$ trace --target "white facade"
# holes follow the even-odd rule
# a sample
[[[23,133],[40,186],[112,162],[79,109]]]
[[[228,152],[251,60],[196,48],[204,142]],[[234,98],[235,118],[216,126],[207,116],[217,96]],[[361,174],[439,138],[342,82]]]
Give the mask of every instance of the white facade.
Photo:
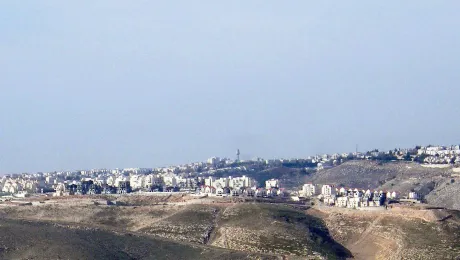
[[[394,191],[391,193],[391,199],[398,199],[399,198],[399,194]]]
[[[208,159],[207,162],[209,164],[213,166],[215,166],[220,162],[220,158],[216,157],[212,157]]]
[[[337,194],[336,193],[335,187],[334,189],[331,185],[323,185],[321,191],[321,195],[323,195],[325,197],[329,197]]]
[[[372,193],[370,189],[367,189],[364,194],[364,196],[370,198],[372,195]]]
[[[208,186],[213,186],[215,181],[215,178],[213,177],[207,177],[209,178],[205,178],[205,185]]]
[[[354,198],[350,198],[348,201],[347,207],[350,208],[356,208],[360,207],[360,203],[362,202],[362,198],[356,197],[352,197]]]
[[[269,179],[271,180],[267,180],[265,184],[266,184],[265,187],[266,185],[266,189],[275,188],[279,188],[279,180],[277,179]]]
[[[348,197],[338,197],[336,200],[336,206],[339,207],[347,207],[348,201]]]
[[[215,180],[214,184],[212,185],[217,188],[220,187],[222,188],[229,187],[229,179],[227,178],[222,178]]]
[[[16,193],[23,190],[23,186],[19,183],[15,181],[11,180],[13,181],[9,181],[5,182],[5,183],[2,189],[2,192],[11,193]]]
[[[131,175],[130,178],[130,184],[132,189],[139,189],[144,187],[145,177],[146,176],[138,175]]]
[[[216,193],[216,189],[214,187],[210,186],[205,186],[204,191],[204,193],[209,194],[214,194]],[[223,189],[220,191],[223,192]]]
[[[55,178],[51,177],[52,176],[48,176],[45,178],[45,182],[48,184],[55,184],[54,181],[55,183]]]
[[[335,199],[331,197],[328,197],[324,198],[324,204],[329,205],[334,205],[335,203]]]
[[[307,197],[311,197],[315,195],[316,195],[316,190],[315,185],[314,185],[310,183],[306,183],[308,184],[304,184],[302,188],[302,195]]]
[[[362,197],[363,194],[357,189],[355,188],[353,191],[353,196],[354,198],[358,198]]]
[[[242,177],[237,177],[235,178],[229,177],[229,181],[228,186],[232,188],[242,188],[251,187],[253,186],[255,182],[253,179],[243,175]]]
[[[419,199],[419,195],[415,192],[410,192],[408,196],[408,199],[418,200]]]
[[[165,185],[165,186],[176,187],[177,185],[177,181],[176,176],[172,175],[168,176],[163,176],[163,181]]]

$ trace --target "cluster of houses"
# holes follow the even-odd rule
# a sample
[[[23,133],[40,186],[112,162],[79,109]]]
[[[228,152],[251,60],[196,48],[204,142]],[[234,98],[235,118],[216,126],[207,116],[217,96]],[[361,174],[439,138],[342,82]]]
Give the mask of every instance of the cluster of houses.
[[[230,176],[231,177],[217,179],[213,177],[209,177],[205,179],[204,184],[197,192],[208,195],[213,196],[230,196],[265,197],[269,197],[284,196],[284,190],[280,188],[279,180],[275,179],[270,179],[265,182],[265,187],[257,187],[257,182],[253,179],[246,176],[238,177],[234,178]]]
[[[55,187],[55,192],[52,196],[86,195],[101,194],[124,194],[132,192],[136,190],[141,190],[147,192],[171,192],[188,191],[198,194],[214,196],[237,196],[260,197],[270,197],[279,196],[284,194],[283,189],[280,189],[279,180],[273,179],[266,181],[265,188],[257,188],[257,182],[253,179],[246,176],[238,177],[232,177],[216,178],[212,177],[204,178],[203,185],[197,186],[200,180],[182,179],[169,175],[162,178],[151,178],[141,186],[135,183],[139,177],[129,179],[121,176],[103,182],[97,179],[92,179],[88,178],[81,181],[75,181],[68,183],[58,183]],[[179,187],[190,187],[183,189]],[[130,180],[134,180],[132,183]]]
[[[368,160],[382,158],[397,160],[417,161],[426,165],[435,164],[441,164],[445,165],[460,164],[460,145],[444,146],[433,146],[419,146],[409,149],[396,149],[386,152],[375,150],[364,153],[357,152],[351,153],[339,153],[310,156],[305,158],[273,159],[266,160],[261,158],[250,160],[234,160],[226,158],[212,157],[205,161],[167,167],[153,168],[97,169],[72,171],[27,173],[7,175],[0,177],[0,191],[5,194],[44,193],[55,192],[56,196],[71,194],[113,193],[120,194],[138,191],[174,191],[197,192],[222,196],[230,195],[235,196],[243,194],[266,197],[279,195],[282,191],[277,184],[273,183],[260,188],[251,180],[245,176],[272,167],[292,167],[321,170],[339,165],[348,160]],[[216,179],[208,176],[240,176],[244,177],[233,178],[229,177]],[[373,191],[371,197],[374,202],[375,192]],[[361,191],[363,199],[367,191]],[[347,197],[349,197],[349,190],[347,190]],[[88,184],[90,180],[93,184]]]
[[[41,189],[47,186],[50,187],[55,184],[54,179],[50,178],[44,178],[40,180],[24,178],[12,178],[4,176],[0,179],[0,191],[4,193],[17,194],[21,193],[22,194],[25,192],[29,193],[33,193],[40,192]]]
[[[0,189],[3,193],[21,196],[25,194],[38,193],[50,193],[54,196],[85,195],[100,194],[123,194],[140,191],[145,192],[186,192],[219,196],[242,196],[267,197],[280,196],[283,192],[277,179],[267,180],[264,187],[259,187],[257,183],[254,179],[244,175],[240,177],[233,177],[231,176],[222,178],[194,176],[189,177],[176,174],[168,170],[157,173],[151,173],[149,169],[133,168],[134,169],[114,170],[102,170],[80,171],[76,173],[63,172],[57,173],[26,174],[15,176],[3,176],[0,180]],[[209,161],[216,164],[217,158]]]
[[[453,146],[436,146],[418,147],[417,154],[426,156],[424,159],[424,163],[431,164],[456,164],[460,163],[460,145],[455,145]]]
[[[35,182],[26,180],[8,180],[8,181],[3,182],[1,191],[5,193],[11,193],[13,194],[18,193],[21,191],[28,191],[26,190],[32,191],[36,191],[37,187],[37,185]]]
[[[378,207],[385,205],[385,203],[392,200],[396,201],[400,199],[399,193],[392,191],[387,192],[380,190],[381,191],[376,190],[372,191],[369,189],[365,190],[353,189],[347,189],[343,187],[338,188],[333,185],[322,185],[320,191],[313,183],[308,183],[303,186],[301,191],[299,191],[300,196],[307,197],[317,197],[324,205],[348,208]],[[408,195],[406,200],[419,201],[421,197],[415,192],[410,192]]]
[[[145,192],[163,192],[194,191],[199,187],[200,179],[198,178],[185,178],[172,174],[150,174],[146,175],[134,174],[127,175],[112,175],[105,178],[85,178],[80,181],[68,181],[60,182],[53,186],[55,191],[54,196],[79,195],[108,194],[123,194],[140,191]]]
[[[84,180],[80,182],[72,183],[67,185],[62,183],[57,184],[53,196],[58,196],[81,195],[108,194],[124,194],[132,192],[131,186],[129,181],[123,181],[117,182],[117,186],[112,186],[105,184],[101,184],[90,179],[88,180]]]

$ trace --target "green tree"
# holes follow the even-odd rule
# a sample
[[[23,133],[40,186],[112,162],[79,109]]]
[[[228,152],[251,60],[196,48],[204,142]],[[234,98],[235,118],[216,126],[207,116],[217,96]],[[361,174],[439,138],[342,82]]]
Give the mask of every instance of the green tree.
[[[412,159],[412,158],[409,152],[408,151],[404,157],[404,160],[407,161],[411,161]]]

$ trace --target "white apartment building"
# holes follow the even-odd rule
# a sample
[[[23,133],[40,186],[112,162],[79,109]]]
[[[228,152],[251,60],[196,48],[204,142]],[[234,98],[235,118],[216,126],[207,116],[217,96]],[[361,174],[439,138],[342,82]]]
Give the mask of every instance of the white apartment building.
[[[347,207],[348,201],[348,197],[338,197],[336,200],[336,206],[339,207]]]
[[[372,193],[370,189],[367,189],[364,193],[364,197],[370,198],[372,195]]]
[[[311,197],[315,195],[316,195],[316,190],[315,185],[311,183],[308,183],[303,185],[301,193],[302,195],[307,197]]]
[[[387,199],[397,199],[399,197],[397,193],[395,191],[391,192],[389,190],[386,195]]]
[[[2,189],[2,192],[13,193],[17,193],[18,191],[22,191],[23,189],[22,185],[18,183],[15,181],[9,181],[5,183]]]
[[[176,187],[177,185],[177,180],[175,175],[166,175],[168,176],[163,176],[163,181],[165,185],[165,186]]]
[[[321,195],[323,195],[323,197],[329,197],[334,196],[336,195],[336,191],[335,188],[332,187],[332,185],[323,185],[321,191]]]
[[[134,174],[136,175],[131,175],[129,179],[130,181],[130,185],[133,190],[138,189],[140,189],[144,187],[145,180],[145,176],[141,175]]]
[[[220,158],[216,157],[212,157],[208,159],[207,162],[209,164],[215,166],[220,162]]]
[[[355,198],[359,198],[363,196],[362,192],[355,188],[353,191],[353,197]]]
[[[106,180],[107,185],[112,186],[116,185],[115,184],[115,177],[113,176],[109,176]]]
[[[279,188],[279,180],[277,179],[272,179],[268,180],[265,182],[266,186],[265,184],[266,189],[275,188]]]
[[[46,184],[55,184],[55,178],[51,176],[47,176],[45,179]]]
[[[215,178],[213,177],[207,177],[209,178],[205,178],[205,186],[213,186],[215,182]]]
[[[237,177],[235,178],[229,177],[229,184],[228,184],[230,188],[239,188],[252,187],[255,183],[255,181],[253,179],[243,175],[242,177]]]
[[[220,178],[208,183],[213,185],[207,185],[210,186],[217,188],[215,189],[220,188],[224,188],[229,187],[229,179],[227,178]],[[205,179],[205,183],[206,185],[206,181]]]
[[[121,175],[117,177],[116,177],[114,181],[114,185],[112,186],[118,187],[120,182],[128,181],[126,177],[122,175]]]
[[[348,201],[347,208],[356,208],[360,207],[360,203],[362,202],[362,198],[358,197],[352,197],[354,198],[349,198]]]

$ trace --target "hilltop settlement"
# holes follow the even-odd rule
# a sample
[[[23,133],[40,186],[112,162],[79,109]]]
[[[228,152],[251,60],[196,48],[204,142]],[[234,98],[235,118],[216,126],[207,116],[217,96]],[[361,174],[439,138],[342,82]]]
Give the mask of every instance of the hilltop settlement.
[[[300,187],[285,187],[277,178],[252,178],[253,174],[278,167],[297,167],[308,173],[331,168],[352,160],[405,161],[416,162],[427,167],[454,167],[460,163],[460,145],[444,146],[433,146],[419,146],[409,149],[396,149],[388,151],[373,150],[363,153],[357,152],[353,153],[329,154],[310,156],[306,158],[274,159],[267,160],[260,158],[249,160],[239,160],[239,150],[235,159],[212,157],[206,161],[175,166],[154,168],[95,169],[87,170],[44,172],[5,175],[0,180],[0,186],[3,201],[16,197],[26,197],[32,194],[47,194],[51,196],[68,196],[77,195],[145,193],[172,193],[177,192],[211,196],[284,197],[288,197],[297,200],[308,197],[313,197],[326,205],[334,205],[340,207],[356,208],[361,207],[378,207],[384,205],[386,201],[395,200],[408,200],[419,201],[423,199],[420,195],[414,192],[400,194],[396,191],[361,189],[353,187],[338,187],[325,183],[307,183]]]
[[[2,220],[0,227],[0,259],[259,259],[457,259],[460,254],[460,187],[459,146],[418,146],[411,149],[394,149],[390,151],[377,151],[318,155],[304,158],[240,160],[238,150],[235,159],[211,157],[207,161],[167,167],[147,168],[100,169],[12,174],[0,178],[0,213]]]

